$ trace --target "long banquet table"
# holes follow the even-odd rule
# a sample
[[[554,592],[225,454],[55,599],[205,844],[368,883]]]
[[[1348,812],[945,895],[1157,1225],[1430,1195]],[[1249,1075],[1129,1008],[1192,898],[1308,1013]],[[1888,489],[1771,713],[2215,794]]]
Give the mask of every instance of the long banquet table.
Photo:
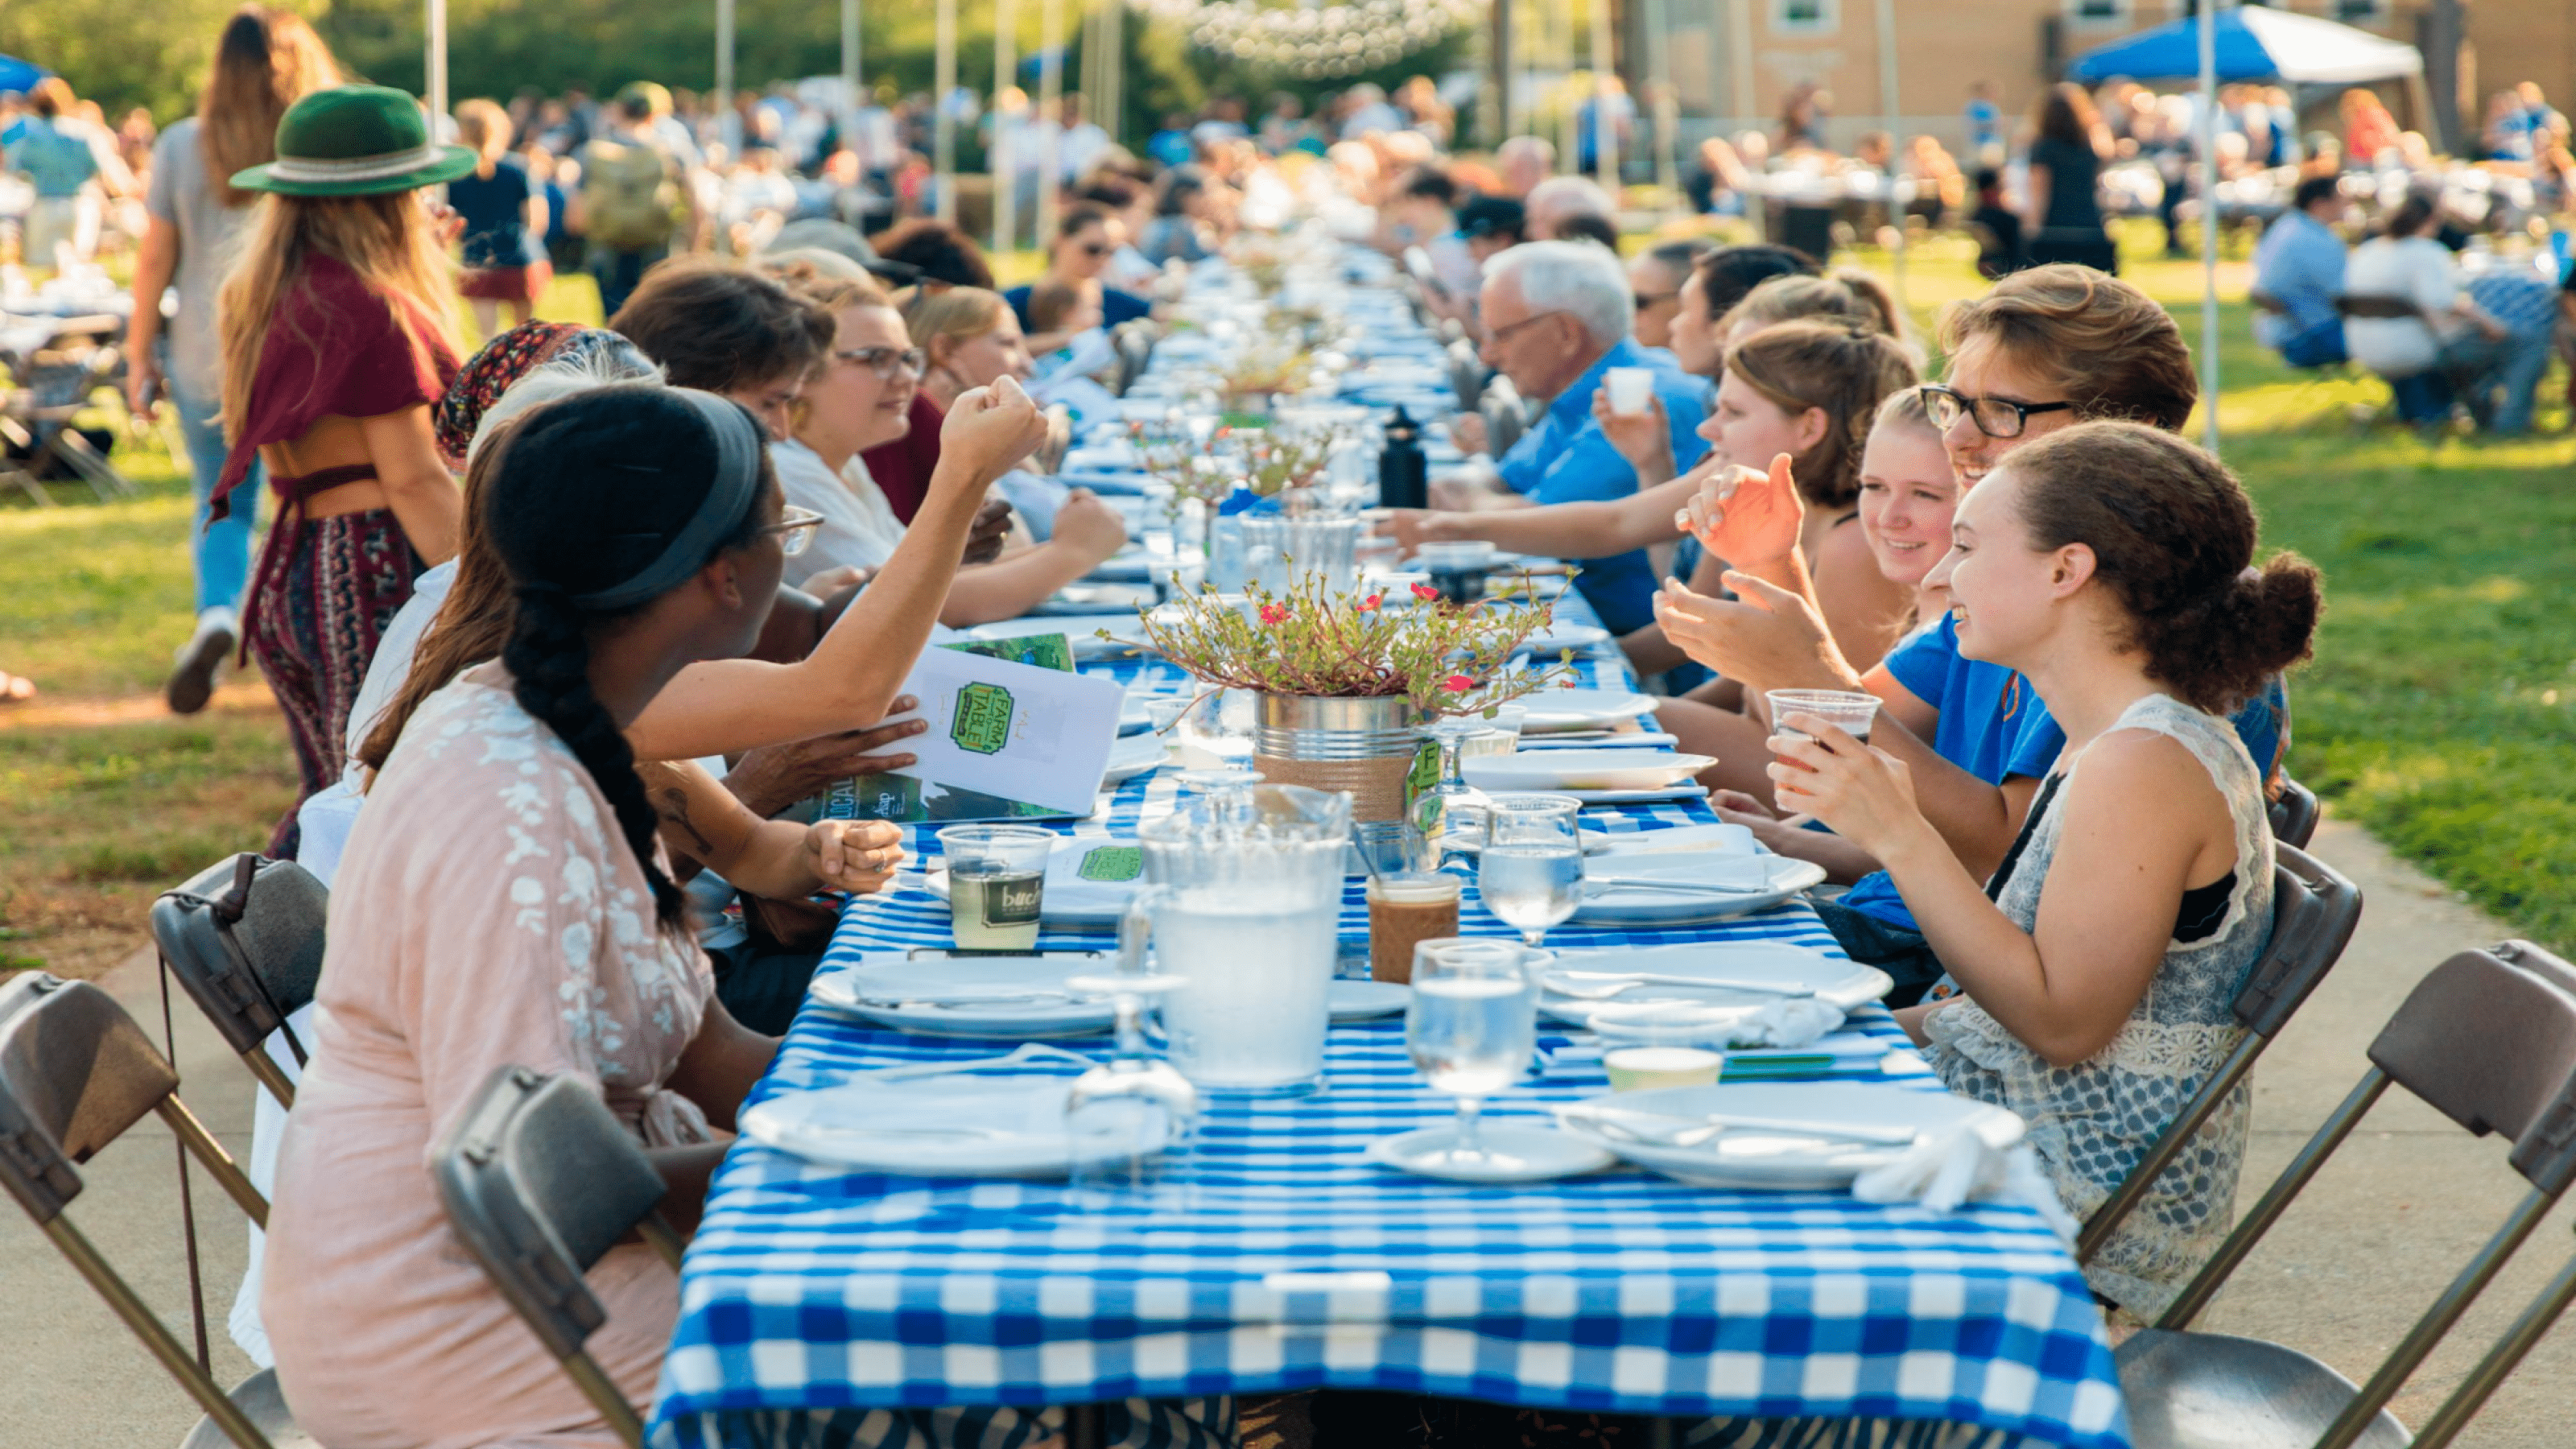
[[[1467,1186],[1407,1176],[1363,1159],[1371,1140],[1446,1120],[1452,1105],[1415,1076],[1398,1018],[1331,1028],[1325,1092],[1303,1100],[1211,1103],[1186,1163],[1187,1205],[1148,1213],[1085,1211],[1058,1183],[912,1178],[843,1170],[741,1140],[715,1179],[681,1278],[681,1314],[654,1410],[659,1443],[715,1447],[746,1411],[1093,1401],[1336,1388],[1408,1391],[1531,1406],[1658,1415],[1877,1416],[1980,1424],[2079,1449],[2125,1449],[2127,1420],[2098,1310],[2066,1247],[2029,1207],[1981,1203],[1948,1214],[1829,1195],[1699,1190],[1629,1168],[1528,1186]],[[873,1067],[992,1056],[1001,1045],[905,1036],[810,1006],[799,1015],[752,1101],[831,1086]],[[875,951],[950,944],[948,907],[910,874],[890,892],[851,903],[826,954],[825,971]],[[1551,947],[1763,940],[1840,951],[1804,902],[1711,925],[1653,930],[1559,927]],[[1809,1051],[1833,1053],[1832,1077],[1940,1091],[1885,1010],[1871,1006]],[[1489,1119],[1545,1119],[1551,1106],[1606,1090],[1599,1063],[1543,1028],[1540,1072],[1487,1106]],[[1176,785],[1160,770],[1117,788],[1074,836],[1119,835],[1172,805]],[[1696,801],[1589,809],[1586,825],[1615,833],[1713,821]],[[1146,660],[1092,665],[1146,694],[1194,688],[1175,667]],[[1588,686],[1633,688],[1624,658],[1609,646],[1577,662]],[[1348,274],[1358,302],[1391,316],[1382,266],[1363,256]],[[1354,879],[1343,902],[1344,956],[1365,955],[1366,905]],[[1386,356],[1420,360],[1427,337],[1375,326]],[[1468,886],[1462,931],[1507,935]],[[1107,936],[1048,930],[1041,948],[1103,947]],[[939,847],[926,826],[909,843],[926,865]],[[1558,617],[1591,618],[1571,592]]]

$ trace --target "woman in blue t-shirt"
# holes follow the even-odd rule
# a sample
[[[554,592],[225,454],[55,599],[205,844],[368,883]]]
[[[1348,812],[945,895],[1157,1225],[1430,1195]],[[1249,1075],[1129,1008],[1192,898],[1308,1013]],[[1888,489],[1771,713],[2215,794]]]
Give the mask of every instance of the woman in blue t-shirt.
[[[520,161],[508,154],[513,128],[504,109],[488,99],[461,102],[454,113],[460,142],[479,155],[476,171],[449,184],[448,203],[465,222],[462,245],[464,271],[458,290],[469,301],[481,336],[490,337],[501,331],[500,315],[506,308],[510,327],[530,319],[551,280],[552,268],[538,240],[546,234],[548,212],[545,198]]]

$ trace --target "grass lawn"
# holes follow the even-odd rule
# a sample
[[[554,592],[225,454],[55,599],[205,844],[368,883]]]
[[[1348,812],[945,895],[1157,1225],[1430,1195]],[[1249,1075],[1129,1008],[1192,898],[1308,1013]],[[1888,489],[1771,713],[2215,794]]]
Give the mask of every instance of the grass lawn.
[[[2424,439],[2405,429],[2356,425],[2352,409],[2386,400],[2377,382],[2294,376],[2254,343],[2241,299],[2222,309],[2224,453],[2258,497],[2268,546],[2295,548],[2325,569],[2330,608],[2315,662],[2294,677],[2292,771],[2405,855],[2532,937],[2561,950],[2576,946],[2576,538],[2576,444],[2563,401],[2545,405],[2533,440]],[[146,496],[132,502],[44,509],[0,503],[0,666],[37,678],[48,697],[0,725],[0,965],[94,975],[143,942],[143,913],[153,893],[230,850],[258,847],[294,789],[281,723],[254,686],[229,688],[213,712],[180,722],[159,713],[155,693],[189,615],[186,480],[154,442],[119,451]],[[1963,245],[1937,242],[1909,258],[1907,299],[1926,326],[1938,304],[1979,289]],[[2199,269],[2137,252],[2128,272],[2198,333]],[[545,314],[592,321],[597,311],[586,280],[559,280]],[[2242,299],[2242,257],[2222,268],[2222,294]],[[2561,395],[2555,370],[2543,395]]]

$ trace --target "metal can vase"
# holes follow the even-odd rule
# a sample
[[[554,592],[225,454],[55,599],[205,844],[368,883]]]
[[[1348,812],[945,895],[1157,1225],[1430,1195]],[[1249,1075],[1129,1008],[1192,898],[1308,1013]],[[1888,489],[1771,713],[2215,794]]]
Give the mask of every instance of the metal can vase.
[[[1269,782],[1350,793],[1356,823],[1404,819],[1413,793],[1437,780],[1437,747],[1422,734],[1418,712],[1405,697],[1325,697],[1263,693],[1257,699],[1253,765]]]

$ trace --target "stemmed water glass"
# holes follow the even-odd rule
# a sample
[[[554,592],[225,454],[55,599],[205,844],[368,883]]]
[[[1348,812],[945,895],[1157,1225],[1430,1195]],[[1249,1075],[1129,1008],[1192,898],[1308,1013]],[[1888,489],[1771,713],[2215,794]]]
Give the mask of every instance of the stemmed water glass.
[[[1479,1140],[1479,1116],[1484,1099],[1509,1087],[1525,1072],[1534,1051],[1538,964],[1547,959],[1542,953],[1506,940],[1451,938],[1424,941],[1416,947],[1406,1025],[1407,1048],[1413,1064],[1433,1088],[1456,1097],[1456,1131],[1451,1143],[1421,1156],[1420,1167],[1504,1166]]]
[[[1148,1047],[1142,1020],[1147,1002],[1181,984],[1181,978],[1148,967],[1146,957],[1149,918],[1141,908],[1132,908],[1121,921],[1119,957],[1112,973],[1068,977],[1068,990],[1111,999],[1115,1039],[1111,1059],[1086,1071],[1071,1084],[1066,1101],[1069,1183],[1077,1199],[1088,1204],[1114,1203],[1122,1194],[1148,1200],[1169,1174],[1170,1163],[1186,1154],[1195,1128],[1199,1099],[1196,1087]]]
[[[1578,820],[1580,802],[1570,797],[1546,795],[1504,795],[1489,800],[1487,837],[1479,860],[1478,889],[1485,908],[1520,931],[1530,947],[1540,947],[1548,930],[1568,919],[1579,906],[1583,872]]]
[[[1475,715],[1451,714],[1436,718],[1422,728],[1438,743],[1440,758],[1440,779],[1427,800],[1416,805],[1417,816],[1426,834],[1435,836],[1443,852],[1469,853],[1481,848],[1486,829],[1485,795],[1463,781],[1462,764],[1464,742],[1485,729],[1487,723]]]

